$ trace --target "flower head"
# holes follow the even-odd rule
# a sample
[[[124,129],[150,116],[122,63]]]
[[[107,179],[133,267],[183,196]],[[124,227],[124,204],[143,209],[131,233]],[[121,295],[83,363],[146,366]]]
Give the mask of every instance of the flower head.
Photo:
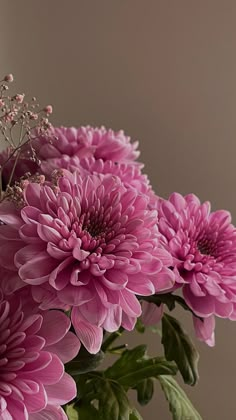
[[[72,173],[64,171],[64,176],[59,177],[57,185],[29,183],[25,189],[24,196],[25,204],[21,209],[17,209],[12,202],[3,202],[0,208],[0,218],[5,224],[0,231],[0,247],[2,251],[0,258],[0,265],[9,270],[17,270],[22,281],[32,286],[33,298],[45,308],[55,307],[55,302],[59,300],[62,305],[68,305],[72,308],[71,317],[73,325],[79,337],[87,349],[92,352],[97,352],[101,346],[103,328],[110,332],[118,329],[121,325],[128,330],[133,328],[137,317],[141,314],[141,306],[135,295],[148,295],[173,287],[174,273],[167,268],[173,264],[170,254],[160,246],[157,224],[157,212],[148,209],[148,196],[141,194],[133,188],[126,188],[119,178],[109,175],[89,175],[82,178],[78,172]]]
[[[79,341],[73,333],[69,332],[70,324],[69,318],[61,312],[56,310],[40,312],[29,294],[18,292],[17,295],[5,296],[0,288],[0,412],[0,419],[39,420],[43,418],[43,414],[58,420],[65,418],[60,406],[72,400],[76,394],[76,386],[74,381],[64,370],[64,363],[75,357],[80,347]]]
[[[210,213],[210,206],[208,202],[201,204],[199,200],[195,195],[191,194],[184,197],[174,192],[168,200],[159,199],[158,203],[159,215],[159,229],[163,236],[163,244],[173,257],[174,266],[177,271],[176,280],[183,289],[183,295],[186,302],[196,315],[205,318],[214,315],[232,319],[236,319],[236,229],[231,223],[231,218],[229,213],[223,210]],[[197,323],[202,327],[198,329],[199,335],[205,336],[199,330],[203,331],[203,325]],[[208,340],[212,335],[208,327]],[[208,321],[207,327],[212,326],[213,322]]]
[[[83,158],[94,157],[94,159],[101,159],[102,161],[123,162],[127,163],[132,162],[140,155],[137,150],[138,142],[130,143],[130,137],[126,136],[122,130],[115,132],[110,129],[106,131],[105,127],[97,128],[86,126],[87,127],[73,128],[75,127],[67,128],[63,127],[59,128],[54,128],[51,132],[51,140],[49,141],[48,137],[42,136],[37,137],[33,144],[38,157],[41,161],[41,171],[45,174],[50,176],[54,169],[65,168],[70,169],[70,162],[77,158],[77,164],[83,166]]]
[[[133,188],[140,192],[144,194],[150,194],[151,190],[151,186],[148,179],[147,175],[143,174],[141,170],[143,166],[140,164],[138,165],[125,162],[115,162],[111,160],[96,159],[93,157],[88,157],[81,160],[76,156],[70,158],[70,160],[66,159],[61,159],[61,168],[65,168],[72,172],[76,171],[79,167],[80,174],[83,176],[94,174],[98,174],[113,175],[120,178],[123,184],[128,188]]]

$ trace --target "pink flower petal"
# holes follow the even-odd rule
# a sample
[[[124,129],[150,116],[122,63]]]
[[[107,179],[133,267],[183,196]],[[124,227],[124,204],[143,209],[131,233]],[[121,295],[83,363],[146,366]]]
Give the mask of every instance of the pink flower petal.
[[[120,304],[125,313],[129,316],[133,317],[137,317],[141,315],[141,306],[138,300],[135,296],[135,295],[130,292],[123,290],[124,291],[120,291]]]
[[[106,331],[111,332],[118,330],[121,325],[122,317],[122,310],[120,306],[116,305],[117,306],[111,306],[111,307],[107,309],[107,314],[106,318],[103,323],[103,327]]]
[[[196,315],[200,316],[207,317],[215,313],[215,301],[213,297],[209,296],[196,297],[190,290],[190,289],[187,285],[183,287],[183,294],[186,302],[189,307],[193,310]]]
[[[196,335],[201,341],[205,341],[209,346],[214,346],[215,344],[215,338],[214,334],[215,324],[215,319],[213,315],[202,320],[198,319],[200,318],[193,317],[193,322]]]
[[[37,413],[33,413],[29,414],[29,420],[68,420],[68,418],[62,408],[57,406],[51,405],[47,405],[43,410]]]
[[[66,373],[64,373],[64,374],[60,380],[60,381],[55,384],[51,386],[49,385],[44,387],[47,393],[48,399],[48,404],[56,405],[63,405],[67,403],[76,397],[77,393],[77,390],[76,385],[74,381],[71,376],[70,376]]]
[[[5,411],[3,415],[3,420],[11,420],[15,419],[20,420],[28,420],[28,415],[27,410],[24,403],[21,401],[19,401],[11,399],[11,402],[7,408],[7,412],[5,417]],[[8,416],[9,414],[9,418]]]
[[[78,338],[72,332],[68,331],[62,340],[61,340],[57,343],[47,346],[46,345],[46,350],[57,355],[63,363],[66,363],[76,357],[80,349],[80,342]]]
[[[60,341],[66,334],[69,330],[70,326],[70,321],[69,317],[64,314],[64,313],[57,310],[52,310],[44,314],[42,326],[41,327],[39,333],[46,341],[46,345],[48,346],[56,343]]]
[[[45,391],[44,387],[39,381],[39,390],[38,392],[34,394],[34,398],[32,398],[32,395],[29,395],[25,394],[24,397],[24,403],[27,408],[28,412],[32,412],[31,413],[39,411],[45,408],[47,403],[47,395]]]
[[[80,314],[78,310],[75,306],[72,310],[71,318],[73,326],[77,335],[85,347],[90,353],[94,354],[98,352],[100,350],[103,338],[103,332],[102,328],[91,324],[88,322],[82,319]]]
[[[47,281],[50,274],[53,269],[55,268],[56,264],[55,260],[48,256],[46,252],[45,253],[41,252],[38,257],[36,257],[30,261],[29,261],[22,266],[20,267],[19,272],[21,279],[30,284],[32,284],[36,285],[41,284]]]
[[[32,379],[37,375],[37,382],[43,383],[45,385],[53,385],[59,381],[62,377],[64,373],[64,365],[56,354],[51,353],[51,360],[49,364],[43,368],[40,369],[35,372],[35,371],[31,372],[27,372],[27,378]]]
[[[164,307],[162,303],[160,306],[158,306],[149,302],[143,301],[142,304],[142,312],[141,319],[142,321],[145,326],[150,326],[155,325],[160,322],[161,319],[163,315]]]

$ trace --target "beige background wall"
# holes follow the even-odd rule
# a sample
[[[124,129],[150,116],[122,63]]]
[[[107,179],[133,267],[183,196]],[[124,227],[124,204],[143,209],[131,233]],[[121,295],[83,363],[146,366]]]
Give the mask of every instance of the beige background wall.
[[[157,192],[165,197],[174,190],[182,193],[195,192],[203,200],[210,200],[214,209],[225,208],[230,210],[236,223],[236,6],[236,0],[177,0],[118,0],[70,0],[64,1],[0,0],[0,73],[13,72],[16,79],[16,87],[19,92],[25,91],[30,95],[36,95],[42,104],[53,103],[55,111],[53,121],[58,125],[102,124],[115,129],[123,128],[135,139],[139,139],[142,152],[142,160],[146,162],[146,169]],[[217,346],[212,350],[198,343],[201,354],[200,368],[201,380],[197,388],[188,391],[205,420],[231,420],[235,418],[236,335],[236,324],[220,320],[217,324]],[[142,411],[145,420],[169,420],[168,408],[159,392],[151,404]],[[149,336],[149,342],[154,353],[159,338]],[[180,311],[179,315],[190,329],[191,323],[189,317]]]

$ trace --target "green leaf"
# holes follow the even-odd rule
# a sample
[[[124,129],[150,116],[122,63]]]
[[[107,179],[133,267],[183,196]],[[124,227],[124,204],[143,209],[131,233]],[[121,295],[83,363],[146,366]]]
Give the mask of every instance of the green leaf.
[[[199,355],[191,340],[187,334],[183,330],[179,322],[174,318],[169,315],[165,314],[162,319],[162,343],[164,346],[165,356],[168,361],[175,361],[180,371],[185,383],[193,385],[197,382],[199,376],[198,373],[197,366],[199,358]]]
[[[138,318],[136,322],[135,329],[140,333],[144,333],[145,331],[145,327],[140,318]]]
[[[130,420],[130,414],[132,410],[127,396],[125,391],[121,385],[114,381],[106,380],[100,382],[100,392],[98,396],[99,406],[99,420]]]
[[[177,369],[175,363],[170,362],[161,357],[149,358],[146,353],[146,346],[141,345],[131,350],[125,350],[122,354],[120,358],[109,368],[104,372],[106,377],[113,379],[119,382],[126,389],[135,387],[137,383],[151,377],[155,377],[159,375],[176,375]]]
[[[173,377],[169,376],[160,376],[158,378],[161,386],[164,392],[166,398],[169,403],[169,407],[171,412],[173,416],[173,420],[202,420],[200,415],[193,406],[191,402],[185,393],[178,384]]]
[[[119,420],[129,420],[129,416],[133,409],[130,405],[127,395],[123,387],[116,381],[105,377],[103,372],[92,372],[85,375],[87,378],[83,388],[82,397],[77,403],[78,404],[79,420]]]
[[[140,296],[139,299],[142,300],[156,304],[158,306],[159,306],[164,303],[168,308],[171,312],[175,307],[175,296],[171,293],[164,294],[164,293],[162,294],[157,294],[149,296]]]
[[[84,348],[86,347],[81,347],[81,348],[76,358],[66,364],[66,371],[71,375],[77,376],[75,375],[86,373],[95,370],[101,363],[104,359],[104,354],[101,350],[96,354],[91,354]]]
[[[130,414],[129,420],[143,420],[143,419],[138,411],[134,408],[133,408],[132,412]]]
[[[72,405],[66,405],[65,410],[65,411],[67,415],[69,420],[79,420],[79,415],[77,410],[74,406],[74,404],[70,404]]]
[[[134,389],[138,390],[137,391],[137,398],[140,405],[145,405],[149,403],[149,402],[152,398],[154,391],[154,383],[152,378],[147,378],[137,384]]]
[[[98,420],[99,416],[98,410],[93,406],[90,404],[81,404],[83,405],[79,405],[77,409],[78,411],[78,420]],[[71,420],[73,420],[69,417],[68,415],[68,419]]]

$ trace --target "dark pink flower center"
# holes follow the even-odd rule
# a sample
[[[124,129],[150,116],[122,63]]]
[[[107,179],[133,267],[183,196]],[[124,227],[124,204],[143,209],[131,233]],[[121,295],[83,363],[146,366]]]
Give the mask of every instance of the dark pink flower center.
[[[197,247],[200,253],[204,255],[216,256],[216,249],[217,251],[216,243],[213,239],[206,237],[208,236],[203,236],[197,243]]]

